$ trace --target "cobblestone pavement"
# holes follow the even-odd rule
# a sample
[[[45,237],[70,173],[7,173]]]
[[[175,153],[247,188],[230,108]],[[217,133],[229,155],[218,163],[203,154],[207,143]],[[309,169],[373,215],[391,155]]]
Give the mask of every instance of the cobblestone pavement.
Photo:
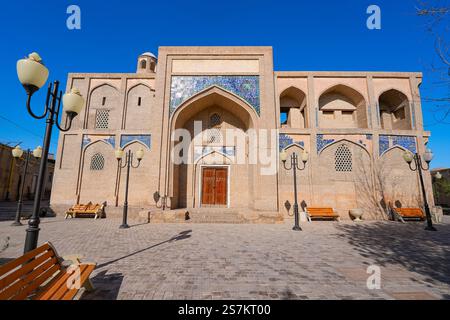
[[[116,219],[93,220],[89,219],[64,220],[60,218],[44,218],[41,224],[40,242],[51,241],[62,255],[80,253],[85,256],[84,261],[94,261],[99,264],[93,275],[93,282],[98,290],[83,295],[82,299],[450,299],[450,217],[445,216],[444,224],[437,225],[438,232],[425,232],[422,223],[371,222],[353,223],[316,222],[303,224],[303,232],[291,231],[291,222],[277,225],[177,224],[135,224],[128,230],[119,230],[120,221]],[[11,227],[9,222],[0,222],[0,264],[20,255],[22,251],[26,227]],[[367,269],[373,263],[381,268],[381,289],[369,290],[366,285],[368,276]],[[9,236],[9,246],[2,252],[2,247]]]

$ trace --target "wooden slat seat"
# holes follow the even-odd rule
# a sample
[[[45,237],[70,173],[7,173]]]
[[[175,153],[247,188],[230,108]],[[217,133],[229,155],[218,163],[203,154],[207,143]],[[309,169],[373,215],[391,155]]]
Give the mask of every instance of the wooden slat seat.
[[[422,209],[420,208],[393,208],[394,213],[395,213],[400,220],[404,222],[406,220],[417,220],[421,221],[425,220],[425,215]]]
[[[77,204],[72,207],[66,212],[65,219],[69,218],[67,217],[75,218],[78,216],[94,215],[94,218],[97,219],[103,217],[104,217],[104,209],[106,205],[106,203],[101,204],[103,205],[98,204],[94,204],[90,201],[89,203],[85,205],[81,204]]]
[[[336,220],[340,221],[340,216],[336,213],[334,209],[330,207],[306,207],[306,212],[308,216],[309,222],[313,219],[323,219],[323,220],[327,219]]]
[[[88,290],[94,290],[89,278],[97,264],[91,263],[78,264],[77,262],[71,264],[69,268],[64,263],[64,259],[58,255],[51,243],[47,243],[0,267],[0,300],[69,300],[73,299],[82,286]],[[80,287],[67,285],[68,279],[76,280]]]

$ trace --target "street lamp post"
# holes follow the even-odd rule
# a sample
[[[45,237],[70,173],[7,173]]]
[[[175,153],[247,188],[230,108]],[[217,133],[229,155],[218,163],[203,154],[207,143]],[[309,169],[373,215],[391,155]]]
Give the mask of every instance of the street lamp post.
[[[419,171],[419,177],[424,204],[425,211],[427,223],[425,230],[430,231],[438,231],[433,227],[431,214],[428,202],[424,184],[423,175],[422,171],[429,170],[429,164],[433,158],[433,154],[430,149],[427,149],[425,153],[421,156],[417,153],[413,154],[409,151],[405,152],[403,156],[404,160],[408,163],[409,167],[412,171]],[[423,164],[422,157],[426,164],[426,165]]]
[[[297,170],[301,171],[306,168],[306,163],[308,160],[309,156],[306,151],[302,152],[301,157],[302,162],[304,167],[299,167],[298,155],[296,153],[292,153],[290,158],[291,162],[291,166],[288,168],[286,165],[287,158],[287,154],[285,150],[283,150],[280,155],[280,159],[282,160],[284,168],[289,171],[289,170],[293,170],[294,182],[294,204],[293,209],[294,207],[295,224],[293,228],[294,231],[300,231],[302,230],[299,225],[299,210],[297,192]]]
[[[116,159],[118,160],[118,164],[121,169],[127,168],[126,178],[125,193],[125,197],[123,209],[123,220],[122,225],[118,228],[123,229],[129,228],[129,225],[127,224],[128,204],[129,181],[130,169],[135,167],[135,169],[139,167],[144,156],[144,151],[141,149],[136,152],[136,157],[138,161],[137,165],[133,165],[133,158],[134,156],[131,150],[128,151],[126,155],[125,162],[122,161],[125,152],[121,149],[117,149],[115,152]]]
[[[24,166],[21,182],[20,192],[19,197],[15,219],[12,226],[22,226],[22,223],[20,221],[23,202],[23,196],[25,184],[25,182],[31,153],[36,159],[40,159],[42,155],[42,147],[38,147],[31,152],[29,148],[27,151],[27,155],[25,159],[25,163],[18,166],[20,167]],[[12,154],[15,159],[21,158],[24,152],[19,145],[12,150]]]
[[[84,100],[78,89],[73,88],[69,94],[62,95],[62,91],[59,91],[59,82],[55,81],[53,85],[49,83],[44,112],[38,116],[32,111],[31,104],[31,99],[34,93],[40,89],[46,82],[48,78],[49,72],[42,62],[41,57],[36,53],[32,53],[28,57],[17,62],[17,71],[18,77],[27,94],[27,99],[26,106],[29,113],[34,119],[42,119],[46,117],[46,129],[44,139],[42,154],[37,182],[32,215],[28,223],[29,227],[26,231],[26,237],[24,249],[25,253],[30,251],[36,248],[38,242],[40,218],[39,217],[40,205],[45,179],[46,168],[48,160],[49,150],[53,125],[56,124],[57,128],[64,132],[69,131],[71,127],[73,119],[80,113],[84,104]],[[65,128],[62,128],[58,119],[60,114],[61,101],[63,102],[64,108],[68,121]]]

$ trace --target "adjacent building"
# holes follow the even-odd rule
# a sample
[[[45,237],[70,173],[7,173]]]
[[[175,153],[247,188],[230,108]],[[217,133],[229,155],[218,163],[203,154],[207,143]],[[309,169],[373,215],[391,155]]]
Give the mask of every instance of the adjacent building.
[[[26,153],[19,159],[15,159],[12,155],[12,150],[14,147],[4,144],[0,144],[0,201],[18,201],[20,194],[20,190],[23,181],[25,181],[24,190],[24,200],[33,200],[34,198],[40,162],[40,160],[30,157],[29,165],[25,177],[24,176],[24,169]],[[52,185],[55,162],[53,155],[51,155],[48,161],[43,199],[47,201],[50,197]]]

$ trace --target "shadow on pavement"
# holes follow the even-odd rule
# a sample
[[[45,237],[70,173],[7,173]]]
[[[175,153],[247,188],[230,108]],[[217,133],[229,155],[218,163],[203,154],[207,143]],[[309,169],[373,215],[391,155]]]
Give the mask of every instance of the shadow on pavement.
[[[169,243],[183,240],[187,239],[191,237],[192,230],[188,230],[182,232],[168,240],[166,240],[148,247],[137,251],[119,258],[103,263],[97,266],[97,269],[99,269],[119,261],[151,249],[166,243]]]
[[[124,276],[120,273],[106,274],[107,270],[102,271],[92,278],[90,278],[95,288],[95,290],[91,292],[86,292],[82,295],[81,300],[117,300],[118,296],[123,280]]]
[[[410,222],[406,224],[402,224],[393,222],[377,222],[369,224],[339,225],[336,228],[343,233],[339,236],[346,240],[361,256],[372,259],[380,266],[395,265],[401,266],[412,272],[416,272],[426,277],[426,281],[433,283],[440,282],[450,285],[450,225],[436,225],[437,232],[424,231],[424,223]]]

